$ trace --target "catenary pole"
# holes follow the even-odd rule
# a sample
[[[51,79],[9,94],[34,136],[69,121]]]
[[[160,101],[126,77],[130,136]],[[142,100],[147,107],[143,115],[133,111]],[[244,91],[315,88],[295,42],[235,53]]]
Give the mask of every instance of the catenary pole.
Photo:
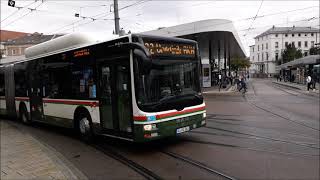
[[[118,4],[118,0],[114,0],[114,13],[115,27],[115,34],[119,35],[119,28],[120,30],[119,25],[119,21],[120,17],[119,19]]]

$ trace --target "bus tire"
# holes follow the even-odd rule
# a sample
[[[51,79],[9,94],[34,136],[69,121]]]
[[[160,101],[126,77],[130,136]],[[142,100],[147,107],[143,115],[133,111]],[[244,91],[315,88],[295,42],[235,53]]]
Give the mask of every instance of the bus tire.
[[[91,118],[88,112],[81,112],[77,119],[78,123],[78,130],[81,140],[82,140],[87,143],[91,143],[93,140],[94,136],[92,127],[92,123]]]
[[[20,104],[19,112],[19,116],[21,121],[25,124],[30,124],[31,122],[29,118],[29,114],[28,114],[26,106],[23,104],[21,106]]]

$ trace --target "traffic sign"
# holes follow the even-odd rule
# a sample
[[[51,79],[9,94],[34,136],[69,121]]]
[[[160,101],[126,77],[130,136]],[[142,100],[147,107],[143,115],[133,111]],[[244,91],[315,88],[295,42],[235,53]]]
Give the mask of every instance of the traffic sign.
[[[8,0],[8,6],[15,7],[15,1],[13,0]]]

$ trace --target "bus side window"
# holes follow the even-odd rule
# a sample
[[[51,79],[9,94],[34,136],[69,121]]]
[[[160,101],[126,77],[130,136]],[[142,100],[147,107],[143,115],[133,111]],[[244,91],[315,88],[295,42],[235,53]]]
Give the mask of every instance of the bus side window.
[[[72,94],[77,98],[87,99],[90,98],[96,98],[96,82],[94,81],[93,72],[93,68],[89,67],[78,66],[74,66],[72,70]]]
[[[43,84],[41,84],[45,87],[41,87],[46,91],[42,94],[46,96],[44,97],[59,99],[68,99],[72,98],[71,88],[71,64],[68,62],[64,62],[59,59],[55,57],[51,57],[47,59],[46,59],[44,63],[44,67],[45,67],[42,71]]]

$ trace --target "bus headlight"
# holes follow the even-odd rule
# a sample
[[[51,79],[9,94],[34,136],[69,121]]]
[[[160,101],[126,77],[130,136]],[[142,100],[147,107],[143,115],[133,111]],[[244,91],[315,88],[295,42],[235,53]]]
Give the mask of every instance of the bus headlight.
[[[144,130],[145,131],[149,131],[156,130],[157,129],[156,124],[148,124],[143,126]]]
[[[206,112],[203,113],[203,118],[206,118]]]

